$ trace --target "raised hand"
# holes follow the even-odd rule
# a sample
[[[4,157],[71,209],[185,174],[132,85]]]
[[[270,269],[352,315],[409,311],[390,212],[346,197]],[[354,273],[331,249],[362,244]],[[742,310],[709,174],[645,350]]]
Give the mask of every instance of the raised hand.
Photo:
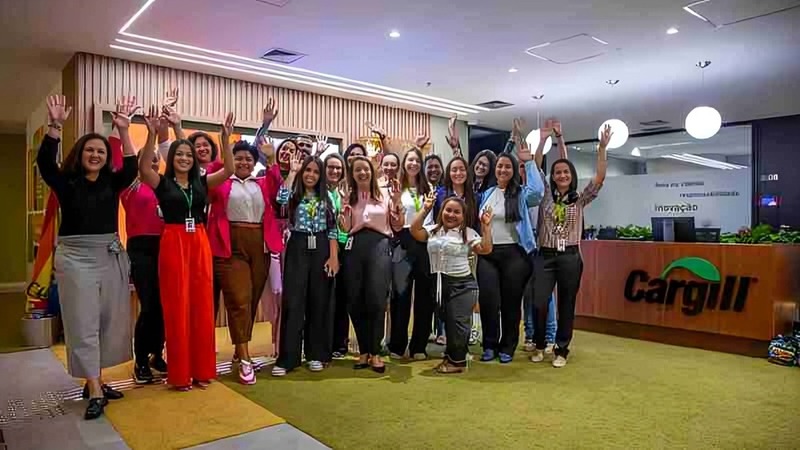
[[[264,123],[271,123],[276,117],[278,113],[278,109],[277,102],[273,99],[269,97],[267,104],[263,110],[263,119],[262,119]]]
[[[547,138],[551,136],[553,132],[553,120],[549,119],[545,121],[545,124],[541,127],[540,132],[540,136],[541,142],[545,142]]]
[[[158,113],[158,109],[155,105],[151,105],[148,111],[144,116],[144,120],[148,131],[148,135],[155,136],[160,128],[163,121],[163,117],[160,117]]]
[[[317,135],[316,142],[316,155],[322,155],[329,147],[328,141],[328,137],[320,134],[321,135]]]
[[[423,205],[426,212],[432,210],[436,200],[437,195],[435,191],[432,191],[427,193],[424,197],[424,201]]]
[[[343,208],[349,206],[350,201],[350,197],[352,193],[352,188],[350,187],[343,181],[339,187],[339,193],[341,200],[342,206]]]
[[[512,124],[512,137],[516,137],[517,139],[521,140],[522,136],[522,129],[525,125],[524,119],[520,118],[514,118]]]
[[[224,122],[222,125],[222,132],[223,136],[229,137],[233,134],[234,130],[235,121],[235,117],[233,113],[229,112],[226,117]]]
[[[256,145],[259,150],[264,156],[268,158],[272,158],[275,154],[275,148],[273,143],[268,139],[266,135],[262,135],[257,137],[256,141]]]
[[[563,134],[562,131],[562,126],[560,121],[555,119],[554,118],[551,122],[554,133],[558,136],[560,136]]]
[[[532,160],[532,153],[530,149],[526,143],[523,140],[521,145],[519,142],[516,148],[517,148],[517,155],[520,161],[524,163]]]
[[[480,218],[481,225],[486,228],[491,226],[491,222],[494,216],[491,206],[487,206],[483,211]]]
[[[381,139],[383,139],[387,136],[384,130],[373,122],[368,120],[365,124],[368,129],[370,133],[375,134]]]
[[[456,127],[457,115],[450,118],[448,125],[448,130],[447,143],[454,151],[460,148],[460,142]]]
[[[55,96],[50,96],[46,99],[48,114],[48,119],[49,123],[61,126],[69,116],[72,110],[72,107],[66,107],[66,97],[62,95],[53,95]]]
[[[171,106],[164,105],[162,108],[162,116],[168,121],[169,125],[174,126],[179,126],[182,120],[175,107]]]
[[[159,133],[164,133],[165,135],[168,134],[169,129],[170,125],[170,121],[169,120],[165,115],[161,114],[158,118],[158,125],[157,129]]]
[[[127,130],[130,125],[132,117],[136,115],[142,107],[136,105],[136,96],[127,96],[118,99],[115,112],[112,112],[112,122],[115,127],[120,130]]]
[[[303,153],[298,151],[293,154],[290,161],[290,173],[295,175],[301,170],[303,163],[304,157]]]
[[[605,125],[605,126],[601,134],[600,141],[600,146],[602,149],[606,149],[613,135],[612,129],[611,129],[610,125]]]
[[[399,180],[395,178],[389,180],[389,187],[390,195],[392,202],[396,205],[400,205],[402,193],[401,185]]]
[[[418,149],[422,149],[430,140],[430,137],[423,131],[422,130],[417,136],[414,141],[415,145]]]
[[[170,108],[175,109],[179,98],[179,93],[178,88],[172,88],[166,92],[164,100],[162,102],[162,108]]]

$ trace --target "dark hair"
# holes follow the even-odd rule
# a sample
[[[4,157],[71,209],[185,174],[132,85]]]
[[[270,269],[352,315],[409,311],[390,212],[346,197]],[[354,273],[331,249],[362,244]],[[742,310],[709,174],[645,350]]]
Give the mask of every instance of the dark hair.
[[[388,157],[390,156],[395,158],[397,161],[398,165],[398,169],[401,162],[401,159],[397,153],[393,152],[385,152],[381,160],[381,163]]]
[[[425,167],[430,160],[437,160],[441,166],[444,166],[442,159],[438,156],[440,155],[432,154],[432,153],[424,157],[423,167]]]
[[[255,146],[244,140],[240,140],[235,143],[233,147],[232,152],[234,155],[238,152],[242,151],[246,151],[250,153],[254,160],[254,161],[259,162],[259,151],[255,147]]]
[[[319,201],[326,211],[326,222],[329,229],[336,227],[336,220],[330,202],[325,175],[323,162],[317,157],[311,156],[307,156],[304,160],[302,165],[295,178],[292,188],[292,194],[289,200],[289,215],[290,223],[294,226],[295,215],[295,211],[304,198],[306,192],[306,188],[303,182],[303,174],[311,163],[316,163],[320,174],[314,189]]]
[[[323,163],[325,168],[323,168],[326,173],[326,182],[327,180],[327,171],[328,163],[331,159],[335,159],[339,160],[342,164],[342,175],[339,181],[340,182],[346,179],[346,163],[340,154],[333,152],[327,155]]]
[[[436,217],[436,224],[430,233],[431,235],[437,232],[443,228],[443,218],[442,218],[445,205],[449,202],[455,202],[459,204],[462,209],[463,221],[460,230],[464,243],[467,243],[467,234],[466,230],[469,226],[467,222],[469,212],[467,206],[464,201],[457,197],[449,197],[443,201],[441,209]]]
[[[408,183],[408,179],[405,168],[405,164],[410,154],[414,153],[417,155],[420,161],[420,170],[416,176],[415,182],[416,194],[421,197],[425,196],[430,190],[426,176],[424,172],[424,167],[422,164],[423,160],[423,156],[420,150],[416,148],[412,148],[405,153],[402,159],[399,169],[399,179],[401,184],[401,188],[405,189],[410,187]]]
[[[101,140],[105,146],[107,155],[106,162],[99,172],[98,177],[103,176],[110,176],[112,173],[112,152],[110,143],[106,137],[96,133],[89,133],[84,135],[75,142],[67,156],[63,161],[61,168],[61,172],[69,178],[83,178],[85,175],[85,170],[82,163],[82,154],[88,141],[95,139]]]
[[[211,161],[216,161],[218,157],[219,152],[217,143],[212,139],[210,135],[202,131],[198,131],[191,134],[187,139],[192,145],[194,153],[194,145],[197,139],[201,137],[207,140],[212,148],[211,157]]]
[[[463,157],[455,156],[449,162],[444,171],[444,180],[443,185],[445,188],[445,199],[454,196],[453,182],[450,176],[451,167],[454,162],[459,161],[463,163],[467,174],[463,189],[464,190],[466,222],[467,226],[475,228],[477,217],[477,206],[476,197],[473,188],[472,175],[469,170],[469,166],[467,162]],[[438,216],[438,213],[444,204],[442,201],[442,205],[434,207],[434,214]]]
[[[344,159],[346,164],[348,164],[348,160],[350,156],[350,155],[355,148],[359,148],[363,151],[363,156],[367,157],[367,151],[363,144],[357,143],[353,143],[348,146],[343,154]]]
[[[193,164],[188,173],[188,179],[194,193],[196,194],[205,202],[207,194],[206,190],[201,183],[200,168],[193,143],[186,139],[177,139],[170,144],[166,162],[166,168],[164,176],[166,179],[171,180],[175,178],[174,163],[176,153],[179,146],[184,145],[189,146],[193,160]]]
[[[509,159],[512,165],[512,176],[507,185],[504,192],[505,204],[505,223],[515,223],[521,220],[518,201],[521,190],[521,178],[519,172],[519,161],[513,153],[503,152],[497,157],[496,166],[500,159],[504,158]]]
[[[489,169],[480,186],[476,193],[482,193],[488,189],[496,185],[495,168],[497,156],[493,151],[486,149],[488,150],[483,150],[477,154],[469,168],[469,171],[474,181],[475,170],[475,166],[481,157],[486,157],[489,162]]]
[[[375,173],[375,169],[370,160],[364,156],[355,156],[352,164],[349,165],[348,170],[348,183],[351,188],[350,205],[354,205],[358,202],[359,198],[358,184],[355,180],[354,175],[354,167],[356,162],[363,161],[369,166],[371,176],[370,185],[370,196],[377,201],[381,201],[383,197],[377,182],[377,178]]]
[[[553,175],[555,166],[560,163],[564,163],[568,166],[571,176],[570,186],[568,192],[563,196],[568,204],[574,203],[577,199],[577,187],[578,183],[577,174],[574,164],[567,159],[558,159],[552,163],[550,171],[550,178],[549,183],[552,196],[554,201],[558,202],[560,194],[559,193]]]

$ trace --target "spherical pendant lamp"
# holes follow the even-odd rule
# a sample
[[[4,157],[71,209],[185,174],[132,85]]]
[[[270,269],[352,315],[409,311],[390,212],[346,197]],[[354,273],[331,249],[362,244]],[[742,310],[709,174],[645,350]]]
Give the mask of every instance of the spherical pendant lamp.
[[[685,128],[692,137],[699,140],[708,139],[717,134],[721,127],[722,123],[722,119],[720,114],[715,108],[707,106],[700,106],[695,108],[686,116],[685,123]]]

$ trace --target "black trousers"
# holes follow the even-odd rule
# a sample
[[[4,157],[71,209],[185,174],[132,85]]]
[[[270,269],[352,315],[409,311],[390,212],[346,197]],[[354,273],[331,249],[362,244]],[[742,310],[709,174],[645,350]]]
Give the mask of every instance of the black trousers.
[[[345,251],[344,258],[346,267],[345,280],[349,301],[349,312],[355,331],[361,355],[379,355],[381,351],[381,344],[385,331],[385,317],[386,301],[391,282],[391,247],[389,238],[382,234],[368,229],[364,229],[351,236],[352,244],[350,249]]]
[[[291,370],[301,365],[301,361],[304,342],[306,360],[326,362],[331,360],[331,333],[333,317],[333,297],[330,295],[333,281],[325,272],[324,266],[330,255],[329,241],[326,232],[316,233],[316,249],[308,249],[308,233],[293,231],[286,247],[285,269],[279,355],[276,365],[287,370]]]
[[[536,259],[534,281],[534,340],[537,349],[544,349],[546,345],[545,339],[546,325],[550,295],[556,286],[557,292],[557,325],[555,354],[566,357],[569,352],[569,345],[573,336],[576,301],[583,270],[583,264],[578,246],[566,247],[566,252],[558,252],[553,249],[541,248]]]
[[[140,303],[140,312],[135,326],[134,347],[135,360],[137,364],[144,365],[148,363],[149,355],[161,356],[163,351],[165,338],[164,323],[160,297],[158,267],[160,236],[136,236],[127,240],[127,250],[131,264],[131,275]]]
[[[394,247],[392,258],[392,294],[390,305],[391,329],[388,347],[391,353],[402,355],[408,350],[411,355],[420,353],[427,354],[426,349],[428,341],[432,328],[432,320],[435,307],[432,279],[426,243],[417,242],[410,234],[409,229],[404,229],[398,235],[399,244]],[[412,288],[413,290],[413,310],[414,316],[412,333],[410,343],[408,337],[408,329],[411,316],[412,304]]]
[[[473,309],[478,293],[478,285],[471,274],[464,277],[453,277],[442,274],[441,311],[441,316],[445,323],[445,329],[447,342],[445,356],[452,365],[462,367],[467,365],[467,359],[469,340],[471,332]]]
[[[481,322],[483,334],[483,349],[513,355],[519,342],[522,299],[526,281],[530,278],[532,271],[531,260],[522,247],[516,244],[494,245],[491,254],[479,257],[477,269]]]
[[[345,258],[340,257],[340,270],[335,279],[334,299],[335,305],[333,327],[333,335],[332,342],[333,350],[345,355],[348,351],[350,324],[348,312],[348,295],[346,286],[345,273],[346,269],[345,262]],[[344,244],[339,244],[340,255],[344,255]]]

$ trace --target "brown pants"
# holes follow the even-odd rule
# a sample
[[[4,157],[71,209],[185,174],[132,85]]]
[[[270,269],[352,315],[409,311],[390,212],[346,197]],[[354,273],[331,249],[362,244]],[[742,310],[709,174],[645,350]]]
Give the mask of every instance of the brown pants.
[[[269,258],[264,252],[263,232],[260,225],[240,224],[231,223],[231,248],[232,254],[230,258],[215,258],[214,263],[215,272],[219,273],[230,333],[233,344],[241,344],[249,342],[251,338],[255,313],[267,280]]]

